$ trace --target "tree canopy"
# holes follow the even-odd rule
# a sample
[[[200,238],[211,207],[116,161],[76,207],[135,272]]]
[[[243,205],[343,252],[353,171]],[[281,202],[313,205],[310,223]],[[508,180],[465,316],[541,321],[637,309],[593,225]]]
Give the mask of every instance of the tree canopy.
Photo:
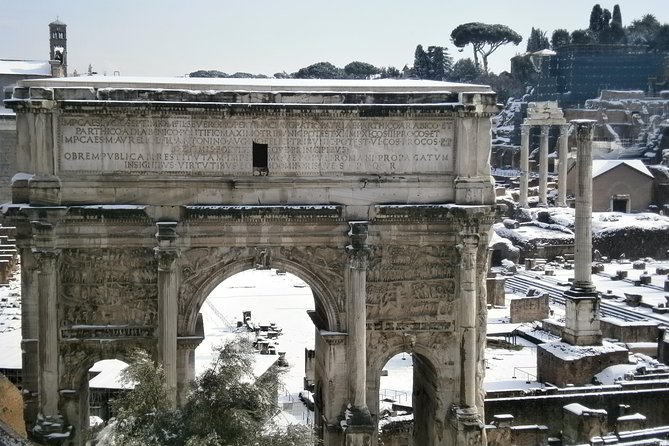
[[[146,352],[140,351],[135,352],[127,369],[123,372],[122,381],[135,384],[135,388],[116,400],[117,417],[98,437],[98,446],[160,446],[168,444],[174,446],[305,446],[313,444],[311,432],[307,426],[293,425],[283,428],[274,425],[270,420],[275,411],[276,387],[272,385],[270,378],[257,378],[252,375],[253,355],[248,341],[239,339],[225,345],[218,350],[218,357],[210,367],[196,379],[185,404],[182,409],[171,410],[167,405],[167,390],[164,370],[155,364]]]
[[[344,72],[348,78],[357,79],[366,79],[378,74],[382,71],[373,65],[368,63],[358,61],[354,61],[344,66]]]
[[[414,55],[414,63],[412,71],[412,77],[420,79],[436,80],[440,81],[448,78],[451,70],[452,60],[445,47],[437,46],[429,46],[427,52],[423,48],[419,43],[416,48]]]
[[[550,47],[550,43],[546,35],[546,32],[541,30],[542,29],[532,27],[529,39],[528,37],[526,52],[534,52],[549,48]]]
[[[328,62],[319,62],[300,69],[292,77],[300,79],[342,79],[346,77],[346,74],[343,69],[339,68]]]
[[[460,25],[453,30],[451,34],[451,39],[455,46],[459,48],[463,48],[467,45],[471,44],[474,52],[474,60],[477,67],[479,66],[479,55],[483,62],[484,71],[488,72],[488,56],[504,44],[512,43],[517,45],[522,41],[522,37],[517,33],[505,25],[497,24],[488,24],[477,22],[472,22]]]

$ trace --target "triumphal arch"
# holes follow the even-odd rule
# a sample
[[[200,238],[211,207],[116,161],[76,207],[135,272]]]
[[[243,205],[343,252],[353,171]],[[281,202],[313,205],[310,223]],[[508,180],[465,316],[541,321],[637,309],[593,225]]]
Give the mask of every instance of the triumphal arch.
[[[487,246],[494,215],[494,191],[489,169],[490,117],[498,110],[494,93],[484,86],[418,81],[348,81],[145,79],[100,77],[24,81],[5,103],[16,111],[18,133],[17,172],[12,181],[12,203],[4,208],[5,219],[16,225],[22,264],[23,364],[27,420],[36,437],[70,436],[65,444],[83,445],[88,420],[87,371],[98,359],[123,358],[136,346],[149,350],[164,366],[173,404],[180,404],[194,371],[194,349],[203,337],[198,312],[209,293],[224,279],[245,269],[278,267],[300,277],[313,288],[316,356],[315,399],[317,428],[324,445],[375,445],[381,370],[389,358],[404,351],[414,356],[415,445],[484,445],[482,388]]]

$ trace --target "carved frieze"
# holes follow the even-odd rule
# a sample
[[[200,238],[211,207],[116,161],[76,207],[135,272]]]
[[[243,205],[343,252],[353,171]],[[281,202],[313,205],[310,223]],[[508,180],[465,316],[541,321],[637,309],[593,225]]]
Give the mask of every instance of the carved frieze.
[[[429,322],[411,321],[385,321],[380,321],[367,322],[367,331],[388,331],[393,332],[400,331],[423,332],[441,331],[442,332],[450,332],[454,331],[454,321],[433,321]]]
[[[367,287],[368,320],[376,320],[386,318],[398,319],[408,316],[421,320],[436,318],[442,320],[452,313],[456,290],[455,279],[458,266],[456,249],[451,246],[407,246],[391,245],[372,249]]]
[[[157,306],[157,275],[156,260],[151,250],[143,249],[99,249],[93,250],[67,249],[62,251],[61,259],[60,278],[61,290],[59,302],[60,326],[65,327],[88,325],[118,325],[155,326]]]

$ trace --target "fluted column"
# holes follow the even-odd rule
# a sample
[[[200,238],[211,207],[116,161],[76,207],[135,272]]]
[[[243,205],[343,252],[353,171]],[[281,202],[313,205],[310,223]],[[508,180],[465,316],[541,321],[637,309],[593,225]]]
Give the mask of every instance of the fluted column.
[[[558,189],[557,206],[566,207],[567,171],[568,167],[567,163],[568,145],[568,132],[569,126],[565,124],[560,126],[560,133],[558,153],[559,162],[558,181]]]
[[[541,128],[540,151],[539,190],[539,201],[540,205],[547,205],[547,193],[548,171],[548,140],[550,127],[546,125],[542,125]]]
[[[349,358],[350,370],[352,374],[351,379],[351,396],[352,404],[357,407],[366,407],[366,278],[368,255],[368,249],[366,245],[367,229],[367,222],[350,222],[350,230],[351,243],[348,247],[348,277],[347,290],[349,303],[348,308]]]
[[[22,338],[21,342],[22,358],[22,378],[24,402],[24,417],[28,425],[36,421],[39,410],[39,301],[39,277],[38,273],[39,265],[34,256],[31,249],[26,247],[21,247],[21,326]]]
[[[180,252],[175,246],[177,222],[159,222],[156,236],[159,246],[154,250],[158,263],[158,311],[159,327],[158,332],[159,340],[158,351],[165,373],[169,401],[173,408],[177,406],[177,400],[178,367],[177,346],[177,338],[178,308],[177,301],[179,285],[177,263]]]
[[[461,400],[462,406],[476,411],[476,400],[477,390],[476,379],[478,350],[476,340],[477,291],[476,284],[476,260],[479,237],[477,234],[468,234],[461,234],[461,241],[458,247],[460,254],[460,297],[462,316],[462,345],[464,346],[462,359],[464,374],[462,378],[464,382],[461,388],[465,390]]]
[[[58,363],[59,359],[58,338],[57,297],[57,261],[61,250],[53,249],[33,249],[33,255],[37,267],[39,300],[39,345],[38,343],[40,371],[39,379],[40,413],[46,417],[56,417],[58,413],[59,387],[59,378]]]
[[[345,428],[346,444],[353,446],[370,444],[376,429],[367,405],[366,396],[367,374],[366,349],[367,345],[366,334],[366,279],[369,249],[366,244],[368,232],[368,222],[349,222],[350,228],[349,235],[351,243],[347,246],[348,258],[348,264],[345,280],[347,299],[348,346],[347,356],[349,372],[350,400],[352,405],[345,411]]]
[[[586,120],[575,121],[577,142],[577,177],[575,209],[575,256],[574,260],[575,272],[575,279],[571,288],[586,291],[593,291],[594,287],[591,280],[592,246],[592,134],[594,121]]]
[[[523,124],[521,127],[521,140],[520,163],[520,192],[519,205],[524,208],[528,207],[528,191],[529,169],[529,138],[530,126]]]

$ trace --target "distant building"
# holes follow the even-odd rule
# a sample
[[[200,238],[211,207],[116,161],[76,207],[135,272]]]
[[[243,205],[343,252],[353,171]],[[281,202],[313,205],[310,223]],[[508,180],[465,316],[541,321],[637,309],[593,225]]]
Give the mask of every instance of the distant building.
[[[667,53],[649,51],[647,46],[639,45],[608,45],[593,44],[589,45],[565,45],[553,51],[536,52],[529,55],[535,67],[539,70],[537,82],[531,100],[538,101],[558,101],[563,108],[582,107],[587,99],[599,97],[601,90],[642,90],[652,96],[666,87],[667,81],[666,71],[667,65]],[[525,55],[517,57],[529,57]]]
[[[635,211],[645,211],[652,202],[654,178],[652,174],[641,160],[593,160],[592,174],[593,190],[593,212],[600,212],[608,211],[629,213]],[[576,180],[576,169],[572,166],[568,173],[567,184],[567,193],[575,196]]]

